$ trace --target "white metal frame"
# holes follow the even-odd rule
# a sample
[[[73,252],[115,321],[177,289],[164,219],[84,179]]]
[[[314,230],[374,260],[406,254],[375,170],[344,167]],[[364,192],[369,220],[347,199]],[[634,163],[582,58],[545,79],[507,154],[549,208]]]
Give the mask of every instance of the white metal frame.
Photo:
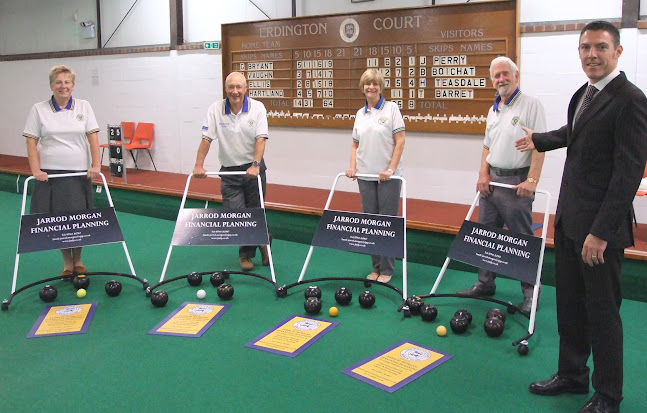
[[[161,283],[164,279],[172,251],[173,246],[171,241],[167,254],[159,282]],[[205,175],[210,176],[215,175],[219,176],[226,175],[245,175],[246,171],[232,171],[228,172],[219,171],[217,172],[206,172]],[[180,207],[178,213],[183,209],[185,204],[190,182],[194,174],[190,174],[187,179]],[[260,207],[265,212],[265,205],[263,195],[262,185],[260,176],[257,176],[258,189],[260,200]],[[271,249],[271,245],[267,245],[270,264],[271,277],[275,284],[276,280]],[[208,204],[208,200],[205,206],[205,208]]]
[[[19,227],[17,244],[16,249],[16,255],[13,278],[11,294],[15,293],[16,287],[17,277],[19,262],[18,244],[20,239],[20,227]],[[28,183],[35,177],[31,176],[25,180],[23,187],[23,196],[21,210],[21,218],[25,213],[26,202]],[[79,176],[86,176],[88,172],[74,172],[76,173],[54,174],[48,175],[48,179],[52,179]],[[99,173],[110,207],[114,209],[114,205],[110,193],[105,177],[102,173]],[[132,275],[136,275],[128,250],[125,241],[121,241],[129,266]]]
[[[533,290],[533,298],[529,322],[528,332],[532,335],[534,332],[534,328],[536,311],[541,279],[541,272],[542,270],[549,216],[549,208],[551,196],[549,192],[540,189],[536,189],[535,193],[539,193],[546,196],[546,202],[544,212],[544,217],[541,238],[541,246],[535,284]],[[452,258],[447,257],[434,284],[430,294],[435,294],[439,284]],[[477,192],[473,202],[466,216],[465,220],[469,220],[473,212],[480,197],[480,193]],[[510,189],[515,189],[515,186],[496,182],[491,182],[490,185]]]
[[[407,295],[407,241],[406,234],[407,230],[406,223],[407,222],[406,215],[407,208],[406,207],[406,180],[399,176],[392,176],[391,179],[396,179],[402,182],[401,190],[402,208],[404,223],[403,246],[404,252],[402,260],[403,266],[403,299],[406,299]],[[336,185],[341,177],[346,175],[343,173],[338,173],[335,178],[328,198],[324,209],[328,210],[332,200]],[[311,245],[298,280],[300,282],[302,281],[304,276],[313,252],[314,246]],[[375,174],[357,174],[356,178],[378,178],[379,176]]]

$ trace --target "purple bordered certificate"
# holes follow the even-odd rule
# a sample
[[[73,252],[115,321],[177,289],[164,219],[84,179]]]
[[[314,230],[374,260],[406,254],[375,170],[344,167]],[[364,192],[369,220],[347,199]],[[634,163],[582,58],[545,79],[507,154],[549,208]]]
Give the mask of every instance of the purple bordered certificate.
[[[247,344],[246,347],[278,354],[290,357],[295,357],[338,325],[339,322],[330,321],[300,316],[298,315],[292,315],[271,329]]]
[[[97,306],[97,302],[62,305],[51,305],[46,307],[41,314],[27,336],[27,338],[32,338],[76,334],[83,334],[87,332]]]
[[[151,330],[148,334],[199,338],[229,309],[230,305],[185,302]]]
[[[345,374],[367,383],[387,392],[392,393],[452,358],[454,356],[407,341],[403,341],[374,356],[350,367],[341,372]]]

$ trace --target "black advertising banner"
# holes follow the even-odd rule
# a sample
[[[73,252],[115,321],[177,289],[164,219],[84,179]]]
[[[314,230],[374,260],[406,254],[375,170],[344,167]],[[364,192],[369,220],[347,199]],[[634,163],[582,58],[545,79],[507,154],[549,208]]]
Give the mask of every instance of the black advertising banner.
[[[171,244],[172,246],[205,245],[269,245],[269,240],[264,209],[260,208],[232,209],[194,209],[189,208],[180,210],[177,220]]]
[[[464,221],[448,253],[449,258],[462,262],[531,284],[535,284],[541,249],[541,238],[487,226],[471,221]]]
[[[105,244],[123,241],[123,236],[113,207],[54,213],[22,215],[18,248],[18,254],[40,251],[81,247],[91,245]]]
[[[328,210],[324,211],[313,239],[312,245],[346,251],[400,258],[404,258],[404,236],[405,226],[403,217],[367,214]]]

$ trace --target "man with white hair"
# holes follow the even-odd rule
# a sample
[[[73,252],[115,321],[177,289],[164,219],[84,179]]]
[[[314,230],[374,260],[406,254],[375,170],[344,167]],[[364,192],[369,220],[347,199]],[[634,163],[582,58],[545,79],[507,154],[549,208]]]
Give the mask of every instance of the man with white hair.
[[[517,65],[508,57],[500,56],[492,60],[490,67],[490,78],[498,95],[488,113],[479,174],[476,188],[480,193],[478,223],[499,228],[505,226],[512,231],[525,234],[532,234],[532,204],[543,164],[544,154],[536,151],[528,152],[518,152],[515,147],[515,141],[526,134],[521,127],[528,127],[534,130],[546,131],[545,115],[543,107],[537,98],[523,94],[519,89],[519,71]],[[471,287],[456,294],[473,297],[494,295],[496,290],[495,280],[496,274],[480,268],[477,282]],[[522,281],[521,286],[524,298],[520,306],[523,311],[530,312],[532,304],[533,285]],[[491,182],[515,185],[515,190],[491,186]]]

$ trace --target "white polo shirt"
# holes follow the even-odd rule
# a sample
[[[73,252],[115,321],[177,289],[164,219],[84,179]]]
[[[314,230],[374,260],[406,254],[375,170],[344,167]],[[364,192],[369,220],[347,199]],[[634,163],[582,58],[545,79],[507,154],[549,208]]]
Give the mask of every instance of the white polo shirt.
[[[245,96],[242,110],[237,114],[232,113],[227,99],[215,102],[210,106],[202,128],[202,137],[210,141],[217,139],[219,144],[219,160],[221,165],[225,167],[238,166],[253,162],[256,140],[260,138],[268,139],[268,127],[266,107],[261,102]]]
[[[49,100],[37,103],[31,108],[23,133],[24,137],[38,140],[38,155],[41,169],[70,170],[80,171],[89,169],[91,162],[87,135],[100,131],[96,119],[90,104],[84,100],[70,98],[68,105],[64,108],[58,107],[52,98]]]
[[[487,116],[485,137],[483,145],[491,151],[486,160],[490,166],[503,169],[516,169],[530,166],[532,151],[522,152],[515,149],[515,140],[527,135],[521,126],[529,128],[536,132],[546,132],[545,112],[541,103],[537,98],[523,94],[517,89],[504,105],[500,104],[500,96],[490,109]]]
[[[385,101],[382,96],[374,108],[369,109],[367,104],[357,112],[352,134],[353,141],[359,143],[357,151],[357,173],[364,174],[376,174],[389,168],[395,146],[394,134],[406,130],[401,113],[397,104]],[[402,157],[396,169],[395,175],[402,175]]]

